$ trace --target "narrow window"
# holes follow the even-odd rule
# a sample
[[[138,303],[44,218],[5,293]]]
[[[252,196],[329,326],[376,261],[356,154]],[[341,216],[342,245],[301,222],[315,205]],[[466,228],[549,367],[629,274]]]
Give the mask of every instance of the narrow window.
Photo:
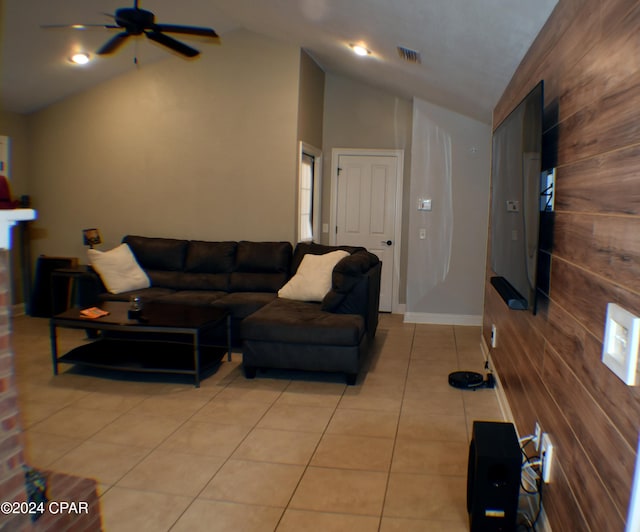
[[[313,210],[314,188],[314,167],[315,157],[303,152],[301,163],[299,202],[299,225],[298,232],[300,241],[307,242],[312,241],[314,237],[313,230],[313,220],[314,214]]]
[[[321,165],[322,153],[319,149],[300,141],[299,162],[298,196],[297,209],[297,237],[300,242],[320,242],[320,231],[322,180],[322,170]]]

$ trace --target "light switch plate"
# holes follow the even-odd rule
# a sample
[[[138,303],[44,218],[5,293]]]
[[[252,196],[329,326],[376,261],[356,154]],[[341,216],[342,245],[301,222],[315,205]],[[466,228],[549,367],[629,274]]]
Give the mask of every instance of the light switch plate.
[[[507,200],[506,202],[506,206],[507,212],[513,212],[515,213],[520,212],[520,202],[516,200]]]
[[[638,346],[640,338],[640,318],[614,303],[608,303],[607,308],[605,336],[603,344],[602,359],[603,363],[628,385],[634,386],[640,384],[637,373],[638,367]]]
[[[420,198],[418,202],[418,210],[425,211],[431,211],[432,209],[432,200],[429,198]]]

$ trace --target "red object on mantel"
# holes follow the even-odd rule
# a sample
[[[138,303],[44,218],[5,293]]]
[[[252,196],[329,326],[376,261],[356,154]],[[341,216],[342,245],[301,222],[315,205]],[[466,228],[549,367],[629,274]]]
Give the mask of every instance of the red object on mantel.
[[[12,200],[11,195],[10,188],[8,180],[5,176],[0,176],[0,209],[4,210],[11,209],[15,209],[19,207],[20,203],[18,200]]]

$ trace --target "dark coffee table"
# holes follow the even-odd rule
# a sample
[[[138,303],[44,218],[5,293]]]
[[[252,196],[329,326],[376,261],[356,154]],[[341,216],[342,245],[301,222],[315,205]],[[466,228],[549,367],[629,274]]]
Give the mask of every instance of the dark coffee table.
[[[79,308],[72,308],[50,318],[50,331],[53,371],[54,375],[58,374],[59,362],[119,370],[194,375],[196,388],[200,385],[201,375],[219,364],[226,351],[231,361],[230,316],[228,310],[211,307],[166,303],[148,303],[144,306],[141,319],[128,319],[129,302],[104,302],[98,306],[110,314],[95,320],[81,316]],[[58,358],[57,327],[100,331],[99,338],[73,349]]]

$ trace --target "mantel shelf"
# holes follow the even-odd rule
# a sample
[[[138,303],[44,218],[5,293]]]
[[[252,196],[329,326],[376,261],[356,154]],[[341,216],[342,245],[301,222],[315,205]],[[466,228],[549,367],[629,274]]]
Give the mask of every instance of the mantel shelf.
[[[17,221],[25,221],[34,220],[37,215],[36,211],[33,209],[11,209],[1,210],[0,208],[0,249],[11,249],[11,227],[15,225]]]

